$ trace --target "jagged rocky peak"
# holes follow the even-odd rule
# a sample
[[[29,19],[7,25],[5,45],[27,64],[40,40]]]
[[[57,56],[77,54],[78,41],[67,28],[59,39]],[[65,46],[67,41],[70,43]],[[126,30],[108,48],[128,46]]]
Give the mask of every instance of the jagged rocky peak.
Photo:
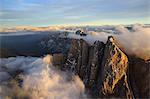
[[[149,83],[149,74],[150,62],[145,62],[144,60],[133,58],[131,58],[124,53],[119,47],[117,42],[113,36],[109,36],[107,41],[105,45],[102,41],[95,41],[93,45],[88,44],[87,42],[82,39],[72,39],[71,42],[69,50],[65,58],[63,56],[65,55],[54,55],[55,59],[59,58],[56,62],[60,61],[59,65],[62,69],[63,70],[67,70],[72,72],[80,77],[84,83],[85,84],[86,92],[91,95],[91,98],[130,98],[149,97],[148,93],[150,88],[148,87],[147,87]]]
[[[102,64],[102,70],[101,74],[102,78],[102,86],[100,90],[100,92],[101,96],[106,97],[122,97],[127,98],[132,97],[131,91],[128,82],[127,72],[128,66],[128,59],[127,57],[120,49],[116,44],[115,42],[116,42],[114,38],[111,36],[107,38],[109,39],[108,40],[105,47],[103,59]]]
[[[78,30],[74,33],[77,35],[84,36],[88,35],[83,31],[85,30]]]

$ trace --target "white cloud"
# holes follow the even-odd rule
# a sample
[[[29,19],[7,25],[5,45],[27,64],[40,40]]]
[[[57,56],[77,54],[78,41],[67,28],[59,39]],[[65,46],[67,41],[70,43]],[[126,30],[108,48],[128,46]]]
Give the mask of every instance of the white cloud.
[[[86,97],[84,93],[84,85],[83,83],[78,76],[69,75],[68,73],[57,70],[56,68],[51,66],[51,56],[49,55],[44,58],[45,59],[40,58],[26,57],[20,57],[4,59],[1,59],[0,66],[4,66],[8,68],[8,70],[11,69],[20,69],[24,70],[24,75],[22,75],[23,81],[23,83],[22,88],[19,88],[19,91],[14,89],[12,89],[7,86],[4,87],[4,86],[0,84],[0,97],[4,97],[8,96],[13,93],[28,95],[33,99],[74,99],[78,99],[82,96]],[[3,73],[3,76],[6,77],[7,75]],[[73,77],[72,81],[70,78]],[[68,77],[70,80],[69,82]],[[17,91],[19,92],[14,92]],[[6,89],[8,90],[5,90]]]
[[[105,43],[106,43],[108,36],[113,35],[117,40],[120,45],[125,52],[130,55],[136,55],[138,57],[145,59],[150,59],[150,31],[149,33],[150,29],[150,28],[145,28],[140,25],[135,25],[134,24],[133,29],[134,30],[130,31],[128,29],[121,25],[117,26],[116,26],[114,31],[120,34],[115,34],[103,32],[88,32],[89,35],[81,37],[81,36],[73,34],[69,34],[68,38],[69,37],[72,38],[81,39],[81,38],[85,40],[90,44],[92,44],[95,42],[93,41],[99,40],[104,42]]]
[[[133,31],[129,31],[126,29],[125,28],[120,30],[121,33],[123,33],[119,35],[115,35],[115,36],[120,44],[121,46],[122,44],[122,46],[126,53],[127,52],[129,54],[135,55],[144,59],[150,59],[150,31],[149,33],[150,29],[150,28],[143,28],[142,26],[138,25],[134,25],[133,27]]]

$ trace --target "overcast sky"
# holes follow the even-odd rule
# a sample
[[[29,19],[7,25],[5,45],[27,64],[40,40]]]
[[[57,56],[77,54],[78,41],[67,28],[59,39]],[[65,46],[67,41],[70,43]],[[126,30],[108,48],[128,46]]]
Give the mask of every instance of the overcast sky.
[[[150,6],[150,0],[0,0],[0,24],[3,26],[13,26],[28,25],[37,26],[58,25],[94,25],[113,24],[121,24],[142,23],[148,23],[148,19],[150,19]]]

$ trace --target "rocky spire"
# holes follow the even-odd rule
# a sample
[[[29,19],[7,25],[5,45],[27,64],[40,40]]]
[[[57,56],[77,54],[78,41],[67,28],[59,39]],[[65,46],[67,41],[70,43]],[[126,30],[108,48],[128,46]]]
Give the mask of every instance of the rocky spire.
[[[98,80],[102,80],[102,87],[100,87],[100,93],[102,97],[117,97],[128,98],[132,97],[132,95],[131,91],[129,87],[127,74],[128,64],[128,59],[126,55],[122,52],[116,44],[114,39],[112,36],[108,37],[108,40],[105,47],[103,59],[102,64],[102,70],[101,74],[102,78]]]
[[[97,41],[92,45],[90,45],[85,41],[82,39],[72,39],[70,47],[65,63],[62,68],[64,69],[62,70],[67,70],[72,72],[80,77],[83,81],[85,85],[86,91],[87,93],[91,95],[91,98],[140,98],[145,97],[145,98],[149,97],[149,87],[147,87],[149,83],[149,68],[150,62],[146,62],[135,58],[136,57],[128,58],[127,56],[119,47],[117,41],[111,36],[109,36],[107,41],[105,45],[103,42]]]

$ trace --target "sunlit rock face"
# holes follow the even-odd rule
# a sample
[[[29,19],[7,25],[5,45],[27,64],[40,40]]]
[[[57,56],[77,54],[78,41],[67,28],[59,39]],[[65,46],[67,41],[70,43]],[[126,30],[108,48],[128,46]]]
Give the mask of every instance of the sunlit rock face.
[[[102,64],[102,70],[103,70],[101,74],[102,74],[102,86],[100,90],[100,93],[102,97],[113,97],[128,98],[132,97],[131,91],[129,87],[127,74],[128,64],[128,59],[126,55],[118,48],[113,37],[109,37],[105,47],[105,49]]]

